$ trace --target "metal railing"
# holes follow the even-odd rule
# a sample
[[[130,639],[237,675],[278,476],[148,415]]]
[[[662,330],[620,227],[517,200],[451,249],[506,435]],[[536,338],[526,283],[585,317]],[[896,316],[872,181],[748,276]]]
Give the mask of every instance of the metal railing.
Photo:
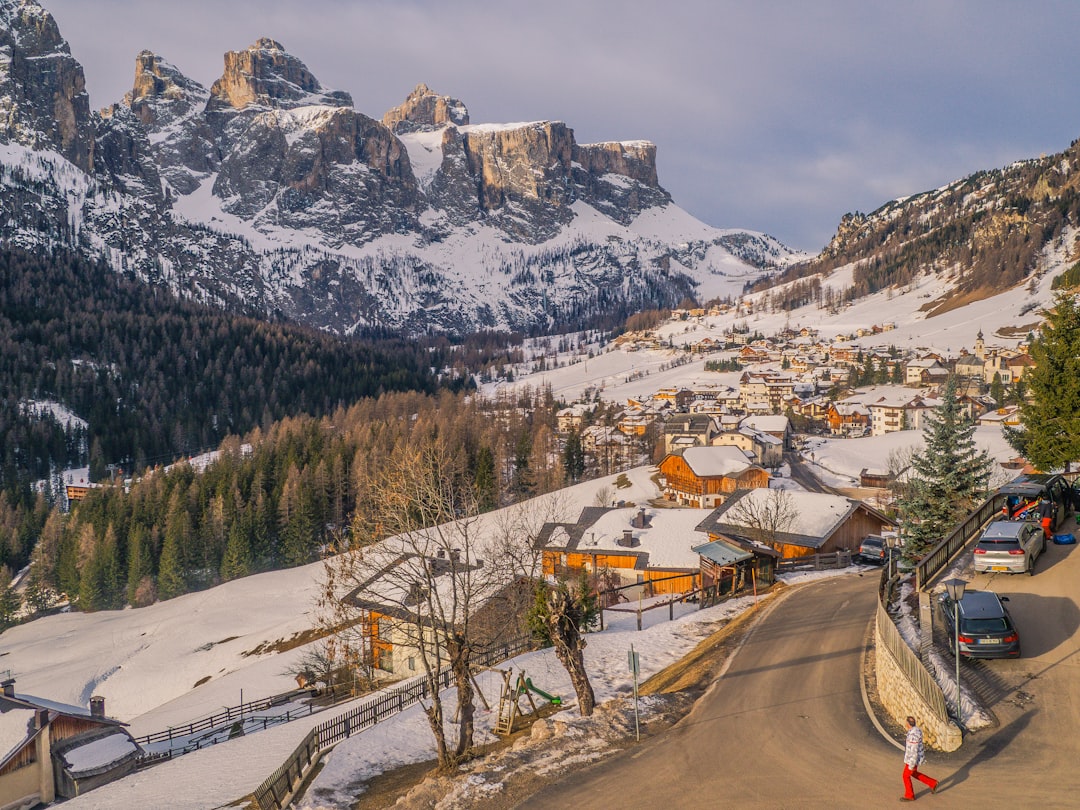
[[[1005,497],[995,493],[976,509],[947,536],[922,557],[915,566],[916,589],[921,592],[928,586],[933,578],[937,575],[986,523],[1000,512]]]

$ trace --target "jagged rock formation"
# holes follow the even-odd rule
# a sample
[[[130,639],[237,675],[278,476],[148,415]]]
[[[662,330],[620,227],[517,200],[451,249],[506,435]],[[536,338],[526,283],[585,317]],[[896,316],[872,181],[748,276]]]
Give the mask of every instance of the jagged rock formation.
[[[382,120],[383,124],[397,134],[419,131],[430,131],[451,124],[458,126],[470,124],[468,110],[462,101],[446,96],[439,96],[421,82],[409,95],[403,104],[393,108],[385,113]]]
[[[153,283],[163,283],[214,302],[283,316],[339,333],[372,327],[408,330],[502,328],[537,330],[577,327],[598,316],[613,318],[640,307],[673,305],[686,295],[739,291],[745,281],[789,260],[791,251],[762,235],[710,229],[677,209],[657,179],[654,145],[641,141],[579,145],[567,124],[472,125],[464,103],[420,85],[380,122],[353,109],[349,93],[325,88],[303,63],[270,38],[225,55],[223,75],[207,89],[153,52],[138,53],[131,92],[99,114],[90,113],[83,75],[50,15],[33,0],[0,0],[0,143],[13,144],[0,153],[0,209],[7,218],[4,241],[37,248],[73,247]]]
[[[93,127],[82,67],[73,57],[52,16],[34,2],[1,1],[0,6],[0,123],[0,141],[23,144],[34,149],[54,149],[73,164],[89,174],[93,169]]]

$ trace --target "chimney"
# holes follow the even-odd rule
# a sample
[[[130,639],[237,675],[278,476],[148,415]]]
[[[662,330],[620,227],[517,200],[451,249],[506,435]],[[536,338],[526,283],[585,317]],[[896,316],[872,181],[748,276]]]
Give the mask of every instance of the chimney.
[[[618,546],[630,548],[636,546],[639,542],[633,535],[633,531],[630,529],[624,529],[622,537],[616,540]]]
[[[2,688],[2,693],[4,697],[15,697],[14,687],[15,683],[15,678],[9,678],[0,683],[0,688]]]
[[[35,729],[39,730],[48,725],[49,717],[49,709],[35,709]]]
[[[91,717],[99,719],[105,719],[105,698],[101,696],[92,696],[90,699],[90,707]]]

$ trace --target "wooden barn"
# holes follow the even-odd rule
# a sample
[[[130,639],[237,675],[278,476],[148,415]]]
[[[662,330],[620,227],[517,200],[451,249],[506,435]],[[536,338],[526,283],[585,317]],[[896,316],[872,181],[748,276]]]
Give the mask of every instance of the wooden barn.
[[[71,798],[132,772],[142,751],[122,723],[104,716],[104,698],[92,697],[89,710],[14,692],[14,678],[3,681],[0,697],[0,789],[0,807],[27,807],[50,803],[59,798]]]
[[[894,529],[896,525],[883,514],[860,501],[838,495],[782,490],[750,490],[730,499],[711,513],[699,528],[713,540],[725,540],[738,543],[760,543],[773,547],[784,559],[845,550],[855,551],[864,537]]]

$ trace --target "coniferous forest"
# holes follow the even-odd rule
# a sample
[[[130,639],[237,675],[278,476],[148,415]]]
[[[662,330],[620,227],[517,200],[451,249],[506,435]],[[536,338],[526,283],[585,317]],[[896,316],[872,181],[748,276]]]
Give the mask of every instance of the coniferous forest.
[[[112,473],[128,475],[216,446],[225,438],[298,414],[326,414],[359,400],[391,391],[435,392],[439,384],[431,368],[443,362],[444,351],[389,339],[364,341],[338,338],[286,323],[272,323],[243,314],[225,312],[187,300],[70,255],[44,257],[7,249],[0,252],[0,430],[4,451],[0,463],[0,564],[15,570],[25,564],[49,509],[30,485],[44,479],[53,490],[59,487],[61,470],[89,465],[91,480],[98,481]],[[31,413],[26,402],[57,402],[86,422],[68,424],[46,409]]]
[[[516,353],[519,336],[478,335],[458,347],[441,338],[407,344],[390,338],[342,339],[284,323],[268,322],[190,302],[71,256],[41,257],[10,251],[0,253],[0,376],[5,394],[0,409],[4,452],[0,477],[0,596],[10,593],[11,574],[31,562],[23,595],[31,616],[47,609],[60,593],[83,611],[145,604],[257,572],[306,563],[373,511],[367,485],[401,446],[441,440],[455,451],[454,465],[485,511],[563,485],[565,466],[555,432],[555,404],[549,392],[527,392],[512,399],[485,400],[469,390],[469,369],[496,368]],[[60,493],[63,469],[88,465],[97,487],[65,513]],[[48,410],[27,410],[28,401],[58,403],[85,422],[66,423]],[[182,460],[191,454],[218,448],[219,458],[202,471]],[[0,627],[14,619],[14,612],[0,609]]]

